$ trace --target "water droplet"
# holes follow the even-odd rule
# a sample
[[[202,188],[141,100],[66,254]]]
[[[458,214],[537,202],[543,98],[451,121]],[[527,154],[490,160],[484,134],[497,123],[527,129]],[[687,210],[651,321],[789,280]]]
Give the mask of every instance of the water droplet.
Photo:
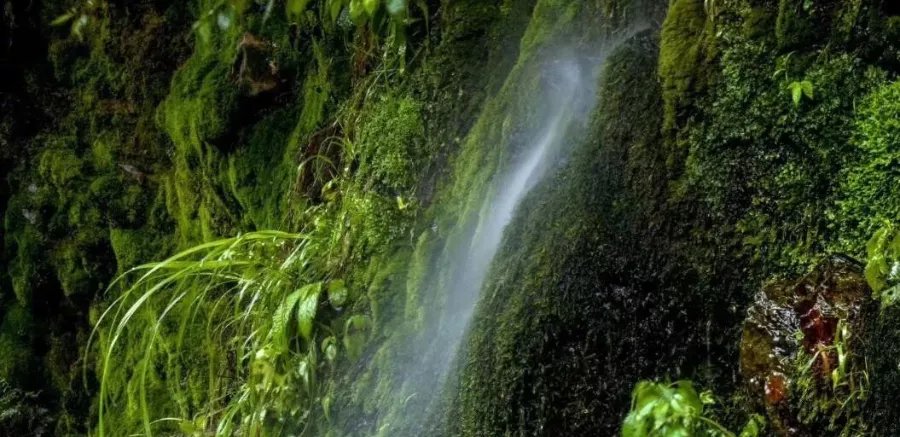
[[[220,12],[217,17],[217,24],[223,31],[228,29],[231,25],[231,17],[227,14],[223,12]]]

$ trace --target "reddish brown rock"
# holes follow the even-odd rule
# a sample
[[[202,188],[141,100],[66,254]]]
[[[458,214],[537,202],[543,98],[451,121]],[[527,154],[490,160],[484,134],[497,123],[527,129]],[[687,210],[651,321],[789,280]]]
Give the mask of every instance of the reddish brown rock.
[[[779,435],[806,435],[815,434],[814,426],[797,418],[802,417],[798,384],[799,378],[804,378],[805,390],[818,396],[831,390],[811,390],[807,387],[828,387],[832,384],[831,375],[838,362],[835,345],[838,327],[844,324],[850,327],[848,332],[855,332],[860,324],[860,308],[871,295],[859,263],[845,256],[832,256],[821,263],[811,272],[797,281],[781,281],[768,284],[759,294],[749,309],[744,323],[741,347],[741,371],[750,392],[767,412],[773,428]],[[850,348],[853,344],[844,344],[843,348]]]

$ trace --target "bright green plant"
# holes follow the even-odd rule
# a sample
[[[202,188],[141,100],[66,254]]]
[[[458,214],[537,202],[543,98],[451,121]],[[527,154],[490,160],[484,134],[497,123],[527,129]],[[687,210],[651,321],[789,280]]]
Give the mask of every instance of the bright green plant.
[[[326,12],[332,21],[337,21],[343,10],[347,10],[352,21],[357,24],[361,24],[374,20],[379,13],[383,11],[388,13],[391,18],[401,20],[405,17],[407,10],[407,0],[319,0],[320,10]],[[314,0],[287,0],[287,11],[289,15],[301,15],[312,4]]]
[[[867,264],[865,270],[865,274],[868,284],[872,288],[875,298],[879,300],[883,306],[888,306],[897,302],[900,297],[900,234],[896,230],[893,224],[889,222],[885,222],[882,228],[876,232],[867,244]]]
[[[868,396],[870,384],[865,363],[853,355],[851,348],[852,333],[848,324],[841,320],[836,328],[834,341],[828,346],[820,346],[814,354],[801,352],[796,359],[800,368],[794,384],[799,398],[799,419],[806,424],[822,421],[827,429],[842,436],[860,435],[867,427],[860,417],[862,406]]]
[[[91,22],[97,18],[97,16],[104,12],[107,6],[105,0],[85,0],[68,9],[64,14],[59,16],[51,22],[51,26],[58,26],[69,25],[71,34],[80,40],[84,39],[84,34]]]
[[[315,432],[311,425],[313,412],[325,403],[330,382],[327,377],[339,353],[339,337],[355,355],[366,340],[368,318],[359,314],[346,321],[351,328],[342,333],[330,324],[347,300],[347,291],[343,281],[327,280],[316,273],[315,240],[307,235],[270,231],[259,231],[202,244],[159,262],[139,266],[118,278],[110,289],[128,281],[132,281],[99,318],[91,340],[99,345],[98,372],[100,379],[98,436],[137,431],[144,435],[167,434],[176,430],[189,435],[307,435]],[[139,417],[130,421],[125,416],[135,412]]]
[[[339,25],[345,15],[359,29],[371,28],[373,37],[384,36],[386,53],[394,53],[399,61],[399,70],[403,70],[405,66],[407,43],[406,29],[409,19],[409,9],[408,0],[287,0],[287,15],[290,20],[299,20],[309,10],[314,9],[318,11],[321,22]],[[427,4],[420,0],[416,3],[427,18],[428,12]]]
[[[704,0],[704,9],[709,20],[711,21],[715,21],[715,18],[718,14],[719,8],[719,4],[720,0]]]
[[[802,81],[794,81],[787,85],[789,90],[790,90],[794,106],[798,107],[804,97],[810,100],[814,99],[814,86],[812,82],[808,80],[804,80]]]
[[[734,437],[735,434],[705,414],[704,408],[715,403],[715,399],[710,392],[706,391],[698,394],[690,381],[683,380],[672,383],[660,383],[649,381],[640,381],[634,389],[631,409],[623,424],[621,437],[665,437],[719,436]],[[739,437],[754,437],[759,435],[764,422],[761,416],[754,415],[741,432]]]

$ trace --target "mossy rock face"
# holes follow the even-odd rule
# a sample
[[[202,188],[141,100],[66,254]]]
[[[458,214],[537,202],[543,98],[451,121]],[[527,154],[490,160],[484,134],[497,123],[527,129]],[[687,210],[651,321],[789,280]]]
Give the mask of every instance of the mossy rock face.
[[[821,432],[863,432],[866,427],[860,416],[869,388],[866,359],[858,337],[865,329],[864,311],[871,305],[871,292],[863,275],[862,266],[854,260],[841,256],[832,256],[821,263],[809,274],[798,281],[779,281],[766,286],[748,310],[741,341],[740,369],[753,399],[768,412],[769,422],[779,435],[815,435]]]
[[[880,2],[869,0],[816,0],[800,2],[794,2],[787,0],[780,0],[778,6],[778,14],[775,32],[780,48],[786,51],[799,49],[806,50],[821,46],[826,43],[839,44],[846,44],[855,38],[854,31],[861,21],[865,24],[869,10],[874,9]]]
[[[896,121],[900,115],[900,82],[882,83],[861,100],[855,111],[851,141],[859,155],[845,170],[838,189],[839,198],[837,202],[838,209],[848,232],[854,232],[849,236],[857,241],[867,239],[881,227],[885,220],[895,220],[900,212],[900,200],[892,194],[896,189],[897,168],[896,163],[900,156],[896,147],[900,142],[900,128]]]
[[[685,145],[677,140],[678,129],[688,120],[691,114],[691,102],[709,86],[712,79],[712,72],[709,65],[710,61],[708,33],[713,31],[712,22],[704,8],[704,2],[695,0],[676,0],[670,5],[660,36],[659,72],[664,102],[664,119],[663,130],[667,136],[668,165],[676,175],[680,170],[681,163],[686,155]]]
[[[631,254],[614,251],[614,246],[640,244],[628,239],[633,229],[646,229],[660,195],[644,182],[665,173],[660,144],[659,90],[656,73],[656,49],[653,31],[647,31],[622,44],[610,57],[598,86],[598,107],[591,120],[587,139],[575,144],[571,157],[522,201],[515,218],[505,231],[504,241],[488,279],[460,362],[460,382],[454,387],[452,410],[444,419],[452,435],[539,435],[550,431],[573,435],[615,435],[627,406],[633,381],[646,373],[665,372],[663,363],[681,363],[681,356],[691,345],[669,343],[663,333],[670,329],[689,329],[682,325],[666,327],[667,314],[684,310],[690,304],[679,291],[654,292],[657,285],[641,272],[622,274]],[[635,119],[633,124],[615,123],[622,118]],[[625,355],[641,357],[630,361]]]
[[[0,353],[3,358],[0,362],[0,379],[7,384],[15,384],[28,383],[29,379],[37,377],[35,365],[36,361],[34,355],[34,342],[37,335],[37,329],[34,323],[34,318],[27,308],[13,302],[5,311],[0,329]]]
[[[742,332],[754,350],[791,349],[810,354],[802,339],[769,336],[768,325],[802,328],[793,280],[766,289],[763,308],[752,300],[765,277],[798,277],[824,253],[846,252],[858,257],[874,229],[900,214],[897,191],[900,10],[889,0],[601,0],[407,1],[417,16],[407,23],[408,64],[376,56],[390,37],[341,15],[337,23],[321,22],[317,8],[286,18],[278,1],[266,19],[266,1],[97,1],[81,39],[49,23],[79,2],[4,2],[3,54],[22,62],[0,93],[0,146],[2,242],[0,375],[44,389],[62,435],[87,433],[92,400],[81,384],[81,352],[93,319],[113,295],[102,292],[116,273],[210,238],[261,228],[311,229],[330,250],[320,273],[345,279],[354,297],[343,311],[365,313],[373,329],[351,348],[372,363],[341,363],[349,369],[329,394],[331,429],[364,434],[426,428],[462,434],[616,434],[633,383],[643,378],[692,378],[726,398],[735,392]],[[443,261],[436,249],[465,241],[467,229],[456,225],[479,213],[482,192],[511,155],[536,113],[530,102],[542,79],[526,71],[537,62],[561,56],[560,47],[591,48],[600,36],[636,13],[651,11],[646,21],[663,25],[631,41],[611,60],[599,91],[602,107],[584,127],[590,138],[572,145],[575,155],[526,199],[509,228],[460,364],[458,392],[448,395],[446,420],[435,425],[390,403],[397,365],[412,354],[390,346],[423,326],[443,298],[422,292],[430,269]],[[850,326],[867,358],[872,387],[864,419],[877,434],[892,435],[900,422],[895,402],[900,392],[898,310],[862,304],[866,326]],[[178,381],[161,370],[149,376],[148,397],[163,416],[191,416],[190,405],[207,405],[202,388],[188,384],[184,399],[169,400]],[[140,415],[128,368],[113,380],[115,398],[132,404],[113,425],[130,430]],[[787,375],[798,362],[747,352],[744,368],[758,374],[774,368]],[[832,410],[819,374],[807,379],[814,401],[796,409],[801,415]],[[716,410],[729,424],[744,423],[745,406],[738,394]],[[821,272],[802,280],[815,286],[840,276],[848,283],[825,286],[841,290],[858,286],[856,272],[831,276]],[[304,223],[293,221],[297,210],[330,202],[341,206]],[[182,356],[184,368],[205,372],[205,357]],[[741,329],[746,307],[767,325]],[[325,163],[318,174],[297,174],[302,162]],[[847,303],[815,291],[830,308]],[[347,175],[346,186],[327,185],[339,173]],[[832,321],[806,320],[831,333]],[[803,313],[829,311],[818,300]],[[794,103],[792,86],[810,90]],[[765,383],[751,388],[757,398],[765,397]],[[837,426],[814,418],[803,426]],[[136,362],[142,352],[133,348],[124,352]]]

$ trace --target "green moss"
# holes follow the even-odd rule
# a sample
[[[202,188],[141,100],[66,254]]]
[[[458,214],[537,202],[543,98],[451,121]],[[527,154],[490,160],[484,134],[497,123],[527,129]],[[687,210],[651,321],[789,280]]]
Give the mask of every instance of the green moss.
[[[421,118],[421,105],[413,99],[393,96],[382,96],[379,100],[372,104],[365,117],[365,121],[360,128],[356,146],[358,150],[356,154],[359,164],[356,176],[376,186],[378,191],[388,194],[395,193],[400,196],[413,192],[421,174],[423,160],[428,157],[424,154],[424,130]]]
[[[156,233],[148,229],[126,229],[114,228],[109,231],[109,241],[116,260],[116,264],[121,272],[144,263],[148,260],[156,259],[165,254],[171,252],[170,236],[166,234]]]
[[[773,32],[776,16],[770,8],[765,6],[749,8],[745,14],[743,26],[745,35],[749,38],[766,38],[768,34]]]
[[[57,187],[64,188],[81,176],[83,171],[83,161],[76,155],[75,151],[69,148],[47,149],[42,153],[39,164],[39,174],[48,181]]]
[[[19,230],[6,238],[7,250],[14,254],[7,267],[12,281],[12,288],[17,301],[22,305],[28,305],[31,301],[36,282],[39,282],[46,265],[42,258],[44,254],[42,250],[44,241],[39,231],[34,226],[27,226],[23,229]],[[17,214],[14,210],[7,214]],[[23,212],[19,210],[18,215]]]
[[[846,240],[862,241],[875,232],[885,220],[893,220],[900,216],[900,196],[896,195],[897,163],[900,157],[897,147],[900,142],[900,82],[893,82],[879,87],[861,101],[854,114],[852,142],[857,149],[858,158],[842,172],[835,216],[842,222]]]
[[[391,243],[404,236],[409,228],[409,218],[412,211],[400,209],[396,198],[378,194],[373,192],[354,191],[345,194],[343,201],[344,209],[347,213],[348,227],[354,231],[353,240],[362,250],[382,252],[390,248]]]
[[[662,28],[660,39],[659,70],[664,106],[664,121],[662,129],[667,134],[668,166],[677,174],[686,155],[686,145],[675,138],[678,129],[682,128],[691,114],[691,107],[696,98],[702,93],[711,81],[705,40],[711,21],[707,19],[702,2],[693,0],[676,0],[671,3]]]
[[[316,64],[309,65],[309,72],[303,83],[300,105],[301,109],[288,145],[284,153],[284,161],[293,163],[303,151],[304,143],[326,119],[327,115],[325,110],[334,91],[332,82],[329,78],[331,73],[331,60],[325,55],[324,50],[318,43],[314,43],[312,49]]]
[[[411,325],[413,329],[418,330],[424,327],[426,313],[423,306],[423,294],[431,285],[428,274],[433,271],[438,260],[437,253],[434,249],[437,242],[434,234],[430,229],[421,233],[417,239],[416,244],[410,263],[406,286],[406,296],[404,307],[405,312],[404,317]]]
[[[287,146],[292,126],[296,118],[295,112],[291,109],[278,111],[258,122],[252,129],[246,145],[227,157],[227,184],[230,193],[240,206],[240,211],[243,229],[277,229],[284,225],[287,210],[295,206],[288,195],[295,180],[296,168],[283,158],[283,151]]]
[[[161,106],[159,118],[161,125],[169,135],[179,152],[186,159],[193,157],[200,159],[206,155],[206,145],[220,138],[231,129],[230,122],[236,109],[239,90],[230,80],[231,70],[229,65],[216,58],[194,56],[174,76],[171,92]],[[214,107],[217,111],[209,111]]]
[[[0,324],[0,354],[3,358],[0,362],[0,378],[7,383],[17,384],[28,383],[28,378],[36,375],[34,356],[33,342],[36,332],[33,317],[27,307],[14,303],[7,306]]]
[[[344,383],[329,393],[341,407],[360,405],[363,418],[334,418],[333,428],[364,434],[416,428],[414,406],[391,405],[395,366],[409,356],[395,346],[435,313],[445,297],[429,295],[432,267],[446,262],[439,253],[465,243],[494,177],[515,154],[523,131],[535,120],[542,77],[530,68],[559,57],[558,47],[588,47],[636,13],[665,8],[664,2],[528,0],[442,2],[427,18],[409,22],[409,76],[392,71],[393,59],[376,66],[381,51],[371,34],[318,23],[317,10],[287,21],[277,7],[264,21],[260,3],[205,1],[194,2],[136,2],[125,8],[115,3],[91,18],[93,27],[82,43],[65,37],[65,29],[51,30],[47,75],[35,69],[27,89],[47,110],[10,180],[13,194],[5,210],[4,258],[18,302],[41,305],[39,325],[55,332],[86,324],[86,302],[96,301],[113,273],[215,236],[268,227],[302,229],[316,236],[318,274],[344,277],[355,297],[348,313],[371,315],[376,330],[363,356],[373,356],[369,370],[350,367]],[[867,64],[894,56],[874,54],[898,33],[894,18],[876,27],[874,2],[799,2],[760,0],[717,3],[719,12],[708,18],[702,0],[673,0],[664,23],[658,57],[652,36],[611,61],[589,142],[551,183],[534,192],[511,227],[472,339],[459,399],[452,400],[450,428],[464,434],[540,433],[548,429],[613,435],[634,378],[680,373],[725,386],[734,367],[734,328],[754,284],[763,276],[800,269],[826,250],[857,252],[880,219],[900,215],[889,186],[893,177],[896,85],[881,86],[890,73],[869,72]],[[189,418],[209,402],[201,375],[217,357],[170,355],[167,369],[151,373],[147,396],[160,414]],[[278,67],[278,89],[271,95],[248,95],[248,78],[235,71],[244,32],[266,42],[266,59]],[[78,373],[64,367],[79,339],[43,333],[50,384],[62,391]],[[126,371],[114,380],[113,400],[133,407],[110,413],[110,425],[132,430],[142,414],[134,406],[141,393]],[[794,107],[787,85],[805,79],[815,85],[815,96]],[[140,339],[126,338],[125,362],[143,361]],[[296,172],[302,162],[322,164],[313,179]],[[882,357],[877,366],[890,387],[889,359]],[[708,327],[722,332],[721,338],[703,338]],[[49,20],[66,5],[47,5]],[[172,368],[192,369],[186,374],[166,373]],[[156,352],[166,355],[168,336]],[[341,332],[340,318],[327,328]]]
[[[839,2],[840,5],[834,13],[833,29],[831,38],[835,41],[846,44],[854,37],[854,30],[859,23],[861,18],[865,18],[866,14],[863,13],[863,9],[866,3],[864,0],[851,0],[847,1]]]
[[[780,0],[778,6],[778,15],[776,21],[775,34],[780,48],[786,51],[799,49],[804,50],[829,44],[836,46],[849,43],[858,38],[857,33],[861,18],[867,18],[863,12],[867,2],[860,0],[839,1],[829,0],[819,0],[803,2],[796,2],[788,0]]]
[[[78,241],[75,239],[71,239],[62,242],[58,245],[53,254],[52,263],[56,271],[57,278],[64,292],[68,296],[87,291],[95,291],[90,289],[91,282],[90,267],[89,263],[85,256],[85,252],[89,250],[91,243],[96,243],[96,241]],[[83,245],[79,243],[87,243]]]
[[[620,350],[633,354],[636,347],[654,348],[653,331],[661,316],[629,298],[642,291],[612,284],[606,274],[615,267],[606,263],[611,255],[603,245],[608,244],[619,254],[638,242],[623,240],[631,229],[646,229],[647,211],[656,196],[644,200],[645,205],[627,203],[652,189],[646,182],[654,172],[666,172],[658,158],[660,117],[642,117],[659,107],[659,89],[656,82],[655,57],[641,48],[652,40],[647,36],[636,39],[609,58],[598,99],[604,103],[593,116],[589,139],[578,143],[567,164],[534,189],[520,205],[515,218],[505,231],[504,243],[497,256],[464,349],[463,365],[446,426],[457,435],[532,434],[548,428],[567,434],[615,435],[631,391],[631,384],[618,384],[639,374],[641,365],[616,358]],[[639,324],[610,318],[629,305],[642,307]],[[642,121],[626,124],[617,123],[623,117]],[[627,338],[640,338],[626,347]]]
[[[814,22],[811,15],[814,2],[807,2],[805,4],[788,0],[780,0],[778,6],[778,15],[776,23],[776,34],[779,44],[784,47],[788,48],[807,45],[815,36]]]

